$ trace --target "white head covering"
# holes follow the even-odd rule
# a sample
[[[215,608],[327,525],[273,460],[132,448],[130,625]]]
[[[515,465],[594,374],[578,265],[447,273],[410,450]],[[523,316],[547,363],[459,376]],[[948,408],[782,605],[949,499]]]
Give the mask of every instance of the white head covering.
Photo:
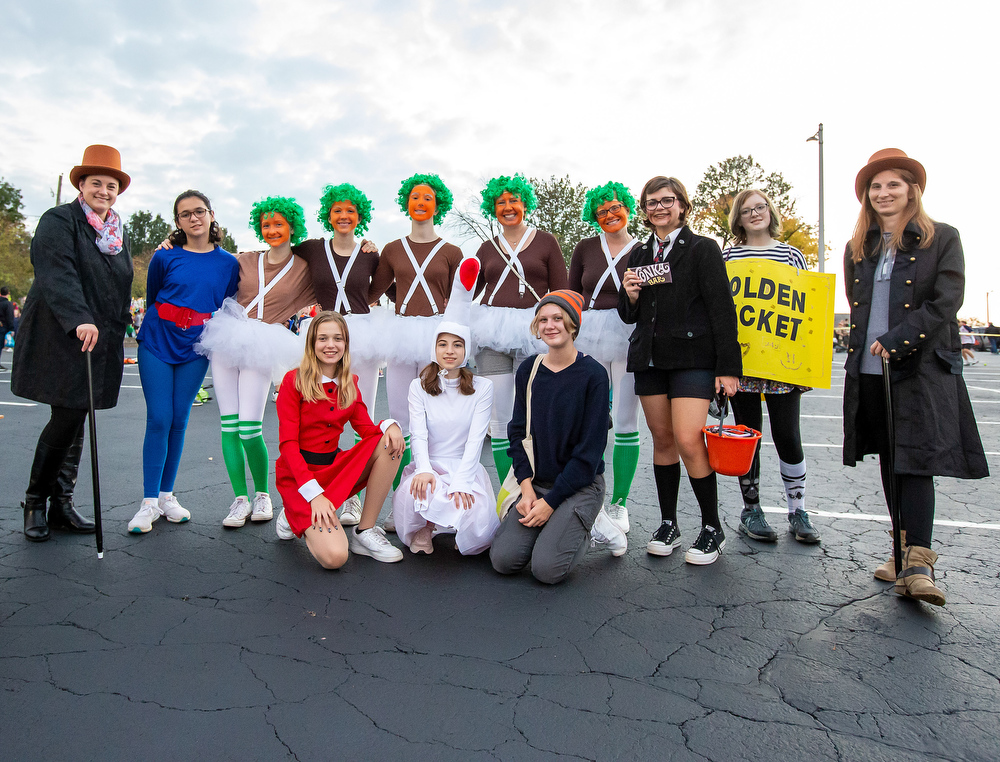
[[[438,338],[442,333],[454,334],[465,341],[466,355],[462,367],[467,366],[472,349],[471,338],[470,319],[472,296],[480,269],[480,262],[474,257],[469,257],[462,260],[454,279],[449,299],[444,312],[442,321],[438,326],[431,349],[431,360],[436,363],[436,346]]]

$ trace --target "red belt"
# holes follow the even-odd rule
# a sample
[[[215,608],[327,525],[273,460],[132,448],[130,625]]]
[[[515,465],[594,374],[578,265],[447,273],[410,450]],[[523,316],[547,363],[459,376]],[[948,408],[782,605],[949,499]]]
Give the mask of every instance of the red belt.
[[[155,305],[160,318],[174,323],[184,331],[193,326],[202,326],[205,322],[211,318],[211,313],[200,313],[188,308],[176,306],[168,303],[156,302]]]

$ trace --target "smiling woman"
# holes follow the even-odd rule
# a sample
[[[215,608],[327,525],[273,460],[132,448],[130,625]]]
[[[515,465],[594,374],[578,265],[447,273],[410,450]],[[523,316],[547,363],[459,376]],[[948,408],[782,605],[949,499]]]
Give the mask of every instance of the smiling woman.
[[[35,275],[21,320],[15,350],[12,384],[13,393],[51,406],[51,418],[38,439],[23,508],[25,537],[33,541],[49,540],[50,528],[93,533],[95,525],[74,510],[73,495],[83,444],[83,430],[88,408],[87,372],[84,351],[92,355],[94,405],[98,410],[116,406],[124,363],[123,339],[128,325],[132,269],[128,240],[120,216],[112,209],[119,194],[129,186],[130,177],[122,171],[120,153],[110,146],[92,145],[85,150],[82,163],[70,171],[70,182],[81,192],[73,202],[48,210],[39,220],[30,249]]]
[[[268,487],[268,455],[262,432],[262,419],[272,378],[278,379],[302,358],[301,342],[282,325],[301,309],[316,302],[306,261],[292,256],[291,246],[306,237],[305,218],[301,208],[293,198],[271,197],[254,204],[249,225],[269,247],[268,252],[243,252],[236,256],[239,266],[239,287],[235,298],[226,298],[222,307],[209,322],[195,348],[210,358],[213,380],[221,418],[223,455],[235,498],[222,525],[231,528],[243,527],[248,518],[252,521],[268,521],[274,516]],[[248,465],[256,491],[253,500],[249,499],[246,476]]]
[[[867,454],[878,453],[887,505],[894,491],[904,535],[903,567],[898,579],[893,559],[875,569],[875,578],[895,582],[896,593],[944,606],[944,593],[935,585],[934,569],[938,556],[931,548],[934,513],[934,477],[983,478],[989,472],[962,370],[957,312],[965,293],[965,258],[957,230],[931,219],[921,206],[926,182],[924,166],[898,149],[890,148],[874,153],[857,175],[855,189],[861,208],[854,234],[845,251],[845,287],[851,307],[851,328],[845,378],[843,463],[852,467]],[[892,410],[885,410],[886,381],[891,392]],[[894,443],[888,435],[890,422],[895,427]]]

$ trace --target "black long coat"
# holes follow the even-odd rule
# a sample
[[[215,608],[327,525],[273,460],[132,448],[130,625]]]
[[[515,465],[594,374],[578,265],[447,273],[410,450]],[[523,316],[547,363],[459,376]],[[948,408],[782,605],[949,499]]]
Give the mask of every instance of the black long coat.
[[[963,366],[956,314],[965,296],[964,256],[958,231],[944,223],[935,223],[935,235],[928,249],[919,249],[921,230],[911,223],[904,231],[901,248],[896,255],[890,279],[889,331],[877,339],[891,354],[890,369],[896,438],[895,470],[902,474],[980,478],[988,476],[988,468],[962,371]],[[849,244],[845,253],[845,286],[851,310],[851,332],[846,364],[843,463],[852,467],[866,454],[876,453],[875,443],[865,429],[883,423],[859,420],[859,385],[861,358],[869,349],[866,340],[881,233],[875,226],[868,233],[865,244],[866,256],[858,263],[853,262]]]
[[[680,231],[669,254],[672,282],[642,287],[636,304],[632,305],[624,288],[619,291],[618,313],[626,324],[635,324],[627,355],[627,371],[632,372],[644,370],[652,363],[658,369],[709,369],[717,376],[742,376],[742,357],[738,341],[737,316],[721,251],[714,240],[695,234],[685,225]],[[653,235],[643,244],[634,246],[629,256],[628,268],[652,264],[655,245]]]
[[[86,364],[81,342],[76,336],[76,326],[89,323],[98,326],[99,338],[91,353],[96,409],[107,409],[117,404],[124,363],[123,340],[130,317],[129,311],[133,268],[126,234],[123,250],[115,256],[103,254],[96,245],[96,231],[88,224],[82,206],[75,200],[44,212],[39,222],[30,249],[34,278],[19,325],[14,357],[12,391],[16,395],[50,405],[79,409],[88,408]]]

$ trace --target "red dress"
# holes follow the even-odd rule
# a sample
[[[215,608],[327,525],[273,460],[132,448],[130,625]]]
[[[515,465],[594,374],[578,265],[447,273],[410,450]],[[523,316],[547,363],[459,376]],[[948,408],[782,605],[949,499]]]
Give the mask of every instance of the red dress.
[[[355,402],[348,409],[341,409],[337,400],[337,385],[332,382],[322,384],[330,399],[311,402],[304,401],[295,384],[298,369],[293,369],[286,374],[281,384],[277,401],[277,411],[279,422],[279,457],[276,463],[276,486],[283,501],[286,517],[293,532],[300,537],[312,523],[311,507],[298,490],[314,478],[323,489],[323,493],[336,508],[340,506],[358,481],[383,434],[381,428],[373,423],[357,386],[357,376],[352,376],[356,392]],[[303,451],[313,454],[334,454],[345,425],[348,421],[362,440],[347,450],[338,453],[330,465],[313,465],[306,462]]]

